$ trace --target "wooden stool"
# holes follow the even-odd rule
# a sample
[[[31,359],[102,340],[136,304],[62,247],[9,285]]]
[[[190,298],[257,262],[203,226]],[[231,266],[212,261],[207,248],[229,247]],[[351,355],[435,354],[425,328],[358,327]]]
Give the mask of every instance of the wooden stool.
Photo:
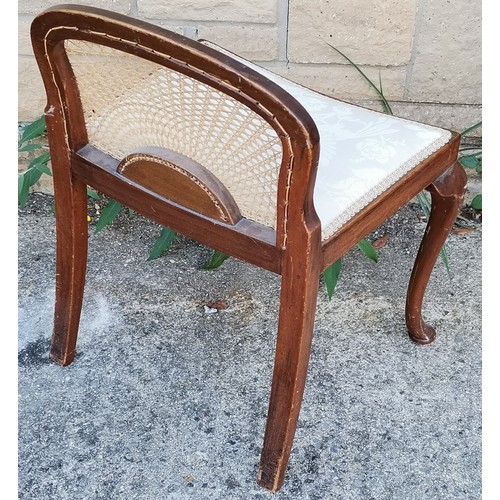
[[[286,80],[207,42],[199,42],[134,19],[90,7],[60,6],[41,13],[32,24],[33,46],[47,92],[46,116],[54,180],[57,235],[56,307],[50,358],[64,366],[74,359],[84,286],[87,251],[87,185],[167,227],[215,249],[281,275],[282,280],[276,352],[267,423],[257,483],[274,492],[283,484],[301,404],[309,359],[320,273],[426,187],[432,195],[432,211],[410,280],[405,316],[411,340],[421,344],[432,343],[436,332],[422,320],[421,310],[425,288],[436,260],[455,219],[465,191],[466,175],[457,160],[459,134],[357,107],[317,93]]]

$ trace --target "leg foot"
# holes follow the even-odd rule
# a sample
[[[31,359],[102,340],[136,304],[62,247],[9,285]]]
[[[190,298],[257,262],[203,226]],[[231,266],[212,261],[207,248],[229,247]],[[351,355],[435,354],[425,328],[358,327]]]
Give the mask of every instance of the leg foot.
[[[434,341],[436,334],[434,328],[424,322],[422,318],[422,304],[427,284],[436,261],[456,218],[464,197],[467,180],[466,174],[462,166],[457,161],[427,188],[432,197],[431,213],[423,239],[418,252],[409,283],[406,305],[406,322],[409,333],[410,339],[419,344],[425,345]]]

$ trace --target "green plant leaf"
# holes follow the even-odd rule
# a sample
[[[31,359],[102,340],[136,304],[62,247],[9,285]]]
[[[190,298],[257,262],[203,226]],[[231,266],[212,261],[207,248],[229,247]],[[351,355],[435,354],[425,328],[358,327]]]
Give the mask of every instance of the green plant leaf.
[[[27,185],[28,184],[23,184],[21,191],[18,198],[19,207],[24,208],[26,205],[29,194],[29,189]]]
[[[42,172],[33,166],[20,174],[19,173],[18,186],[18,202],[21,207],[24,208],[26,204],[29,193],[29,189],[41,178]]]
[[[342,259],[340,258],[325,270],[324,270],[322,274],[326,287],[329,299],[330,301],[333,295],[340,275],[342,264]]]
[[[174,231],[167,227],[163,227],[161,231],[159,236],[155,242],[149,256],[147,260],[153,260],[159,257],[170,248],[172,243],[177,235]]]
[[[471,202],[471,207],[476,210],[482,210],[482,194],[479,194],[475,196]]]
[[[357,245],[358,248],[371,260],[375,262],[378,262],[378,254],[376,250],[370,242],[369,243],[366,239],[362,239]]]
[[[30,188],[37,183],[41,176],[43,172],[40,170],[35,167],[37,166],[33,166],[25,171],[23,174],[24,176],[24,184],[27,185],[28,189]]]
[[[19,152],[30,152],[40,148],[43,147],[41,144],[28,144],[24,146],[19,148],[18,151]]]
[[[210,261],[206,266],[202,267],[206,270],[212,270],[217,268],[221,266],[225,260],[229,258],[229,255],[223,253],[218,251],[214,251]]]
[[[361,69],[358,65],[354,63],[351,59],[334,46],[328,43],[328,45],[336,51],[340,55],[350,63],[360,74],[377,93],[381,101],[384,111],[385,112],[392,115],[393,112],[389,103],[385,97],[381,89],[378,88],[368,77]]]
[[[47,164],[50,159],[50,153],[45,153],[43,154],[38,156],[31,161],[28,167],[29,168],[34,166],[38,164]]]
[[[477,159],[478,159],[478,163],[476,167],[476,172],[478,173],[482,173],[482,156],[478,156]]]
[[[479,163],[479,159],[474,155],[466,155],[459,158],[459,162],[466,168],[477,168],[477,167]]]
[[[25,182],[24,184],[25,177],[23,174],[19,174],[18,177],[18,202],[20,206],[24,208],[25,205],[27,200],[29,190],[25,186]]]
[[[95,232],[96,234],[103,229],[113,221],[120,211],[123,205],[115,200],[110,199],[107,205],[102,211],[98,221],[96,225]]]
[[[482,127],[482,121],[479,121],[479,122],[473,125],[465,130],[460,134],[462,137],[467,135],[473,131],[477,129]]]
[[[33,168],[34,168],[41,172],[43,174],[45,174],[49,176],[52,176],[52,174],[47,164],[43,163],[38,163],[33,166]]]
[[[100,199],[99,194],[93,189],[89,187],[87,189],[87,196],[91,198],[91,199],[98,200]]]
[[[44,134],[46,130],[45,116],[43,114],[41,117],[24,127],[21,137],[19,140],[19,147],[22,146],[26,142],[30,140],[40,136]]]

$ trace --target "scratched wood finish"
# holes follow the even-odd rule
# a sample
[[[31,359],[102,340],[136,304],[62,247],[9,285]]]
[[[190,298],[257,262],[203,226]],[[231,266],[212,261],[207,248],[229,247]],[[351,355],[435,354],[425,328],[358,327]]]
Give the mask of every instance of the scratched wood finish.
[[[313,206],[313,191],[319,154],[319,136],[314,122],[299,102],[267,78],[211,48],[156,26],[97,8],[67,5],[51,8],[37,16],[32,25],[32,44],[47,93],[46,115],[54,178],[57,242],[56,300],[51,357],[57,364],[68,365],[74,357],[84,287],[87,249],[86,186],[90,185],[150,218],[206,245],[282,275],[277,341],[267,423],[257,482],[267,490],[276,491],[282,486],[293,441],[307,374],[320,273],[428,185],[432,196],[432,214],[412,275],[407,298],[406,319],[411,338],[420,344],[432,341],[435,332],[422,321],[422,304],[426,285],[440,249],[451,227],[463,195],[464,172],[456,161],[459,137],[456,133],[450,142],[423,162],[371,203],[328,240],[321,242],[321,227]],[[237,100],[258,114],[274,128],[282,142],[282,161],[278,182],[276,230],[243,218],[223,189],[200,172],[204,167],[191,165],[187,168],[203,177],[202,183],[226,208],[228,221],[209,209],[207,202],[195,203],[192,195],[178,196],[162,181],[152,185],[165,174],[157,170],[145,171],[151,164],[120,166],[120,162],[89,144],[76,82],[64,48],[64,39],[79,39],[108,46],[165,66],[213,87]]]

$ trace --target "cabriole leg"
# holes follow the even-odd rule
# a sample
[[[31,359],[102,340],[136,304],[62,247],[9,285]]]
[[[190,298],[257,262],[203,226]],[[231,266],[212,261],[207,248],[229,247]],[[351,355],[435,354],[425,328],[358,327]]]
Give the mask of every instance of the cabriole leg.
[[[431,194],[432,203],[431,212],[425,233],[418,252],[409,283],[406,305],[406,322],[410,337],[415,342],[421,344],[429,344],[434,340],[436,334],[434,328],[424,322],[422,318],[422,304],[427,284],[436,261],[456,218],[464,197],[467,180],[466,174],[462,166],[457,162],[430,185],[427,189]]]

